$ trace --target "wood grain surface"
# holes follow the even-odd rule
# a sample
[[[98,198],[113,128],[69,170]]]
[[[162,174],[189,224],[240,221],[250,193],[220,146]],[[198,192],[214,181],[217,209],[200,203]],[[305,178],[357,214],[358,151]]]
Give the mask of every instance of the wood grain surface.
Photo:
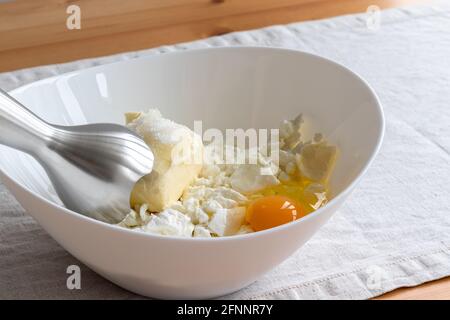
[[[381,9],[419,3],[432,3],[428,0],[232,0],[126,0],[21,0],[11,1],[1,0],[0,5],[0,72],[39,65],[65,62],[74,60],[148,48],[224,34],[230,32],[258,28],[271,25],[323,18],[345,14],[365,12],[369,5],[378,5]],[[450,299],[450,277],[412,288],[402,288],[375,299]],[[67,7],[72,4],[77,4],[81,9],[81,30],[70,30],[66,27]]]
[[[425,0],[235,0],[80,0],[76,1],[66,0],[16,0],[0,3],[0,72],[38,65],[58,63],[79,59],[142,49],[198,39],[230,32],[299,21],[315,19],[357,12],[365,12],[369,5],[375,4],[382,8],[393,7],[413,3],[430,2]],[[67,15],[66,10],[70,4],[77,4],[81,10],[81,29],[69,30],[66,26]]]
[[[375,298],[375,300],[450,300],[450,276],[442,279],[426,283],[422,285],[414,287],[406,288],[402,288],[395,290],[391,292]]]

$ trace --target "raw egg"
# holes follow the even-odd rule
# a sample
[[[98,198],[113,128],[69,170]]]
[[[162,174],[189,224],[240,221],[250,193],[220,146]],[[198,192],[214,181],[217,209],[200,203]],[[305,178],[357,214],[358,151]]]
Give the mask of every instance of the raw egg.
[[[269,195],[257,199],[250,203],[247,209],[246,215],[246,219],[254,231],[259,231],[275,227],[295,220],[305,215],[305,211],[300,203],[286,196],[280,195]]]

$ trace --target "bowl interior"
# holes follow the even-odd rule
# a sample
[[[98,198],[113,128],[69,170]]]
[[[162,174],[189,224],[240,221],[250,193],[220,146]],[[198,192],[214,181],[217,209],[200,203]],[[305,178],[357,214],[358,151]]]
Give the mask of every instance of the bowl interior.
[[[15,97],[39,116],[52,123],[66,125],[100,122],[110,122],[123,123],[123,113],[129,111],[142,111],[154,107],[159,108],[165,116],[192,128],[195,120],[202,120],[204,130],[208,128],[277,128],[281,120],[293,118],[300,113],[305,114],[307,133],[322,132],[330,142],[338,145],[340,152],[336,168],[330,183],[334,196],[345,189],[361,172],[375,153],[382,135],[383,121],[380,106],[375,96],[365,82],[348,70],[328,60],[296,51],[265,48],[249,48],[241,47],[198,50],[152,56],[88,69],[33,83],[13,91]],[[0,145],[0,169],[33,192],[60,204],[44,171],[34,159],[18,151]]]

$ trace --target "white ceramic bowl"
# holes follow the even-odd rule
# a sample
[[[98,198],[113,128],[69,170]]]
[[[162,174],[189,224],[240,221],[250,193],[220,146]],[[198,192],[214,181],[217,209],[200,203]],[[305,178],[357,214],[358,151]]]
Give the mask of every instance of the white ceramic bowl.
[[[380,147],[384,130],[384,119],[379,101],[367,83],[348,69],[326,59],[298,51],[258,47],[233,47],[196,50],[164,54],[115,63],[70,73],[36,82],[14,90],[11,94],[44,119],[54,123],[68,125],[95,122],[123,122],[123,113],[132,110],[145,110],[151,107],[158,107],[166,117],[192,127],[194,120],[203,120],[204,127],[227,128],[277,128],[280,121],[303,113],[314,131],[319,131],[339,147],[340,155],[330,184],[335,197],[324,207],[302,219],[273,229],[247,235],[208,239],[190,239],[165,237],[134,232],[93,220],[66,209],[60,205],[43,170],[32,158],[17,151],[0,146],[0,178],[21,204],[57,242],[73,255],[99,274],[122,287],[143,295],[161,298],[206,298],[227,294],[246,286],[287,258],[304,244],[330,217],[342,204],[366,170]]]

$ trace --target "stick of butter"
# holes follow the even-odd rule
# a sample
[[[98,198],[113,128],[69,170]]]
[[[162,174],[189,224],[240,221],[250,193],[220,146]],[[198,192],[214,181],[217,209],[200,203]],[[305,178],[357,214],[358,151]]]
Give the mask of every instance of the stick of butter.
[[[129,128],[141,136],[151,149],[155,157],[153,171],[139,180],[132,191],[130,201],[132,207],[138,205],[147,204],[150,212],[159,212],[167,208],[176,202],[180,197],[185,189],[198,175],[202,167],[203,153],[203,147],[201,138],[185,126],[176,123],[168,119],[163,118],[157,109],[152,109],[145,113],[128,113],[125,115],[128,129]]]

